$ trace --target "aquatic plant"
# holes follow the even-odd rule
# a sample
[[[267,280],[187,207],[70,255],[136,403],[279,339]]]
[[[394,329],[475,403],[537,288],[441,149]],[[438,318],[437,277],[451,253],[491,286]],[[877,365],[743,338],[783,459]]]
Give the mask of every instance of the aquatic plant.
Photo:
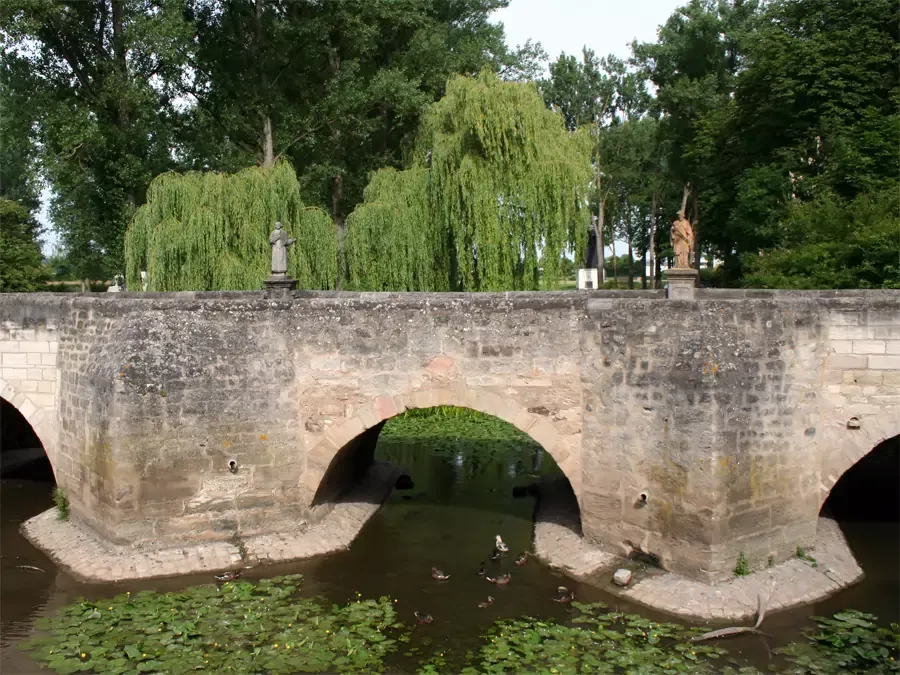
[[[194,586],[179,592],[159,593],[148,591],[124,594],[100,602],[78,601],[62,609],[55,617],[39,621],[37,627],[48,632],[24,643],[22,647],[57,673],[91,672],[101,674],[153,672],[177,675],[191,672],[292,674],[305,672],[320,673],[382,672],[384,656],[397,649],[398,638],[404,637],[391,599],[365,600],[360,598],[346,605],[327,607],[322,601],[297,595],[302,575],[287,575],[259,581]]]
[[[687,641],[698,631],[675,624],[655,622],[640,616],[608,611],[606,605],[599,603],[588,604],[572,602],[580,614],[568,625],[532,618],[499,621],[488,634],[484,644],[478,652],[467,656],[465,664],[453,664],[446,670],[446,659],[433,659],[422,664],[420,673],[458,672],[467,675],[516,672],[565,673],[639,673],[646,675],[669,673],[723,673],[721,659],[728,652],[718,646],[692,645]]]
[[[847,610],[835,614],[830,618],[811,616],[817,627],[807,631],[808,643],[795,643],[775,651],[786,656],[793,666],[782,672],[791,675],[816,675],[878,673],[900,673],[900,624],[893,623],[887,628],[877,626],[875,616],[854,610]]]
[[[67,491],[63,488],[57,486],[53,488],[52,496],[54,504],[57,509],[59,520],[66,521],[69,517],[69,501]]]

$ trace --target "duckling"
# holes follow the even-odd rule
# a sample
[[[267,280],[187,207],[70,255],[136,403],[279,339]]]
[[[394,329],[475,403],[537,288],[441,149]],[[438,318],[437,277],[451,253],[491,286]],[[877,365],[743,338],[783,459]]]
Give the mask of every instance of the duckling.
[[[575,595],[574,592],[570,591],[564,586],[558,586],[556,597],[553,598],[553,601],[557,603],[571,603],[574,599]]]
[[[485,608],[489,607],[494,604],[494,597],[489,595],[486,601],[479,602],[477,606],[480,608]]]
[[[433,616],[427,613],[421,613],[415,610],[414,615],[418,623],[425,625],[433,623]]]
[[[477,573],[478,576],[485,576],[486,572],[485,568],[485,564],[486,563],[482,562]]]
[[[527,562],[529,555],[527,551],[519,555],[517,559],[513,562],[517,566],[524,566]]]
[[[495,578],[493,583],[500,585],[504,585],[510,583],[511,579],[511,574],[505,573]]]
[[[436,580],[444,581],[449,579],[450,575],[443,572],[435,567],[432,567],[431,574],[432,578]]]
[[[509,551],[508,547],[503,541],[500,535],[496,535],[495,542],[495,549],[501,553],[505,553]]]
[[[229,582],[233,581],[241,576],[241,571],[229,571],[215,576],[216,580],[221,583]]]
[[[499,550],[495,549],[494,549],[490,557],[491,561],[495,561],[499,559],[503,554]]]

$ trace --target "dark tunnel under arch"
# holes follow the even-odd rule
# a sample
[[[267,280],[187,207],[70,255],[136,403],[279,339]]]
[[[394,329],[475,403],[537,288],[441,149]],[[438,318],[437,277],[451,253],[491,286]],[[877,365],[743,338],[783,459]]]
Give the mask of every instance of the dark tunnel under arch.
[[[20,411],[7,399],[0,397],[0,478],[9,479],[16,478],[34,480],[44,482],[55,482],[53,468],[43,443],[30,423]]]

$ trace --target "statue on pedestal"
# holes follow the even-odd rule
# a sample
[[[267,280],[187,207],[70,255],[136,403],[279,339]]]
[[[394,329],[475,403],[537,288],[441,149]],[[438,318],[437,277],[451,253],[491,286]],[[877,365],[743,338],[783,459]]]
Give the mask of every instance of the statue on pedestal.
[[[286,275],[288,269],[287,256],[287,248],[296,242],[296,238],[291,238],[283,228],[282,223],[279,221],[275,223],[275,229],[270,236],[270,243],[272,250],[271,275]]]
[[[690,222],[686,217],[686,212],[687,200],[691,190],[685,185],[682,206],[678,212],[676,220],[672,224],[670,233],[672,245],[675,253],[674,269],[688,269],[692,267],[691,262],[691,255],[695,244],[693,228]]]

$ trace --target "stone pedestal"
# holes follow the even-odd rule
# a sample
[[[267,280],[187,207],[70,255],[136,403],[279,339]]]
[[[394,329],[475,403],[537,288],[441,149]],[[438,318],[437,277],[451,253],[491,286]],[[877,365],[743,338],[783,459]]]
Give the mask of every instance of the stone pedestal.
[[[675,268],[667,270],[668,282],[668,289],[667,298],[675,300],[694,300],[695,294],[695,290],[699,273],[696,269],[690,268]]]
[[[272,297],[276,298],[283,297],[288,297],[296,290],[298,281],[285,274],[272,274],[264,283],[267,297]]]

